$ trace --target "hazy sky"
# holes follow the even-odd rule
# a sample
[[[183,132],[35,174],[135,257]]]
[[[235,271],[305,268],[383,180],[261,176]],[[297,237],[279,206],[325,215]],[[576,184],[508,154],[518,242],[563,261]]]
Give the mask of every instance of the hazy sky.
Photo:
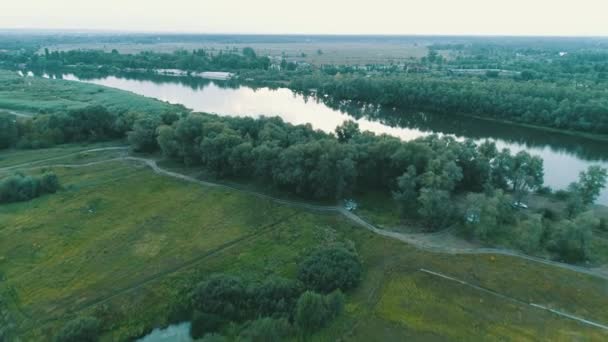
[[[223,33],[306,33],[351,34],[502,34],[525,35],[608,35],[608,0],[373,0],[369,1],[343,0],[139,0],[1,0],[0,28],[29,28],[158,31],[176,31]]]

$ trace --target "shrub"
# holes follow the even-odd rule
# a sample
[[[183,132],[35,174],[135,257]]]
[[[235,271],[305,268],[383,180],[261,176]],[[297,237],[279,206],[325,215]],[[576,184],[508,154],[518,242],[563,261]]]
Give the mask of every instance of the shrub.
[[[240,278],[223,274],[212,275],[211,278],[199,284],[194,290],[191,297],[193,309],[216,315],[228,320],[241,320],[246,314],[242,307],[246,307],[248,300],[248,294],[244,283]]]
[[[310,289],[323,293],[328,293],[337,289],[347,290],[356,287],[360,281],[361,275],[361,265],[357,255],[341,247],[334,247],[319,250],[310,255],[299,265],[298,278]]]
[[[585,213],[580,215],[573,220],[564,220],[557,225],[552,232],[548,246],[549,250],[558,254],[561,259],[570,262],[579,262],[588,260],[589,256],[589,249],[592,238],[592,229],[598,225],[599,221],[590,213]]]
[[[90,317],[82,317],[71,321],[62,328],[55,338],[55,341],[60,342],[91,342],[98,341],[100,332],[100,323],[96,318]]]
[[[307,335],[325,326],[327,322],[328,310],[323,296],[314,292],[307,291],[298,299],[295,316],[295,322],[300,330]]]
[[[213,333],[219,331],[226,322],[221,316],[198,311],[195,311],[192,318],[190,332],[191,337],[196,339],[204,336],[209,333]]]
[[[23,201],[27,201],[46,193],[53,193],[57,191],[59,187],[59,182],[56,175],[52,172],[48,172],[39,177],[26,176],[22,174],[17,173],[0,181],[0,203],[6,203]]]
[[[286,340],[290,334],[292,329],[290,323],[285,319],[274,319],[266,317],[250,322],[241,332],[238,337],[237,341],[264,342],[278,342]]]
[[[330,294],[325,296],[309,291],[302,294],[298,300],[296,307],[295,320],[296,324],[303,334],[309,334],[318,330],[325,326],[342,312],[344,305],[344,296],[340,290],[336,290]]]
[[[254,314],[261,317],[283,317],[290,318],[292,312],[298,298],[302,292],[301,285],[294,281],[278,277],[271,277],[260,284],[251,288],[250,293]]]

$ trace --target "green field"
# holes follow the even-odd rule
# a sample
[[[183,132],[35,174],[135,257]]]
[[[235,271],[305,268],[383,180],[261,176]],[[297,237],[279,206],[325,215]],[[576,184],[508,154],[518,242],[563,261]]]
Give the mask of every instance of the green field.
[[[49,47],[49,51],[66,51],[79,49],[88,50],[102,50],[110,53],[114,48],[121,53],[131,54],[149,51],[169,53],[179,50],[187,50],[204,49],[216,54],[222,50],[229,50],[233,49],[240,51],[246,47],[252,47],[258,55],[279,58],[285,57],[289,61],[300,61],[310,63],[314,65],[333,64],[344,64],[355,65],[396,63],[415,58],[425,57],[429,51],[425,43],[417,44],[412,43],[406,44],[387,42],[376,42],[372,43],[362,42],[341,43],[337,44],[332,42],[286,43],[223,43],[203,42],[205,43],[161,43],[149,44],[127,43],[95,43],[59,44]],[[321,49],[321,54],[317,53]]]
[[[235,273],[247,277],[263,277],[272,274],[294,277],[297,262],[312,249],[339,241],[354,244],[362,258],[365,270],[362,284],[347,296],[346,312],[330,326],[312,337],[317,340],[464,340],[606,340],[608,332],[526,304],[535,303],[604,324],[608,324],[608,281],[513,257],[435,254],[421,251],[401,242],[380,237],[336,215],[323,214],[287,207],[243,193],[200,186],[155,174],[141,164],[123,161],[113,161],[80,168],[50,167],[60,176],[63,191],[26,202],[0,206],[0,290],[17,333],[24,340],[47,340],[67,321],[77,315],[94,315],[103,321],[104,341],[124,340],[144,333],[154,327],[166,324],[170,304],[198,281],[215,272]],[[58,156],[57,149],[2,154],[2,168],[20,164],[45,156]],[[122,151],[72,155],[79,147],[71,146],[65,163],[85,163],[118,157]],[[422,269],[439,272],[491,291],[496,294],[426,273]]]
[[[60,80],[54,80],[38,77],[20,77],[16,72],[0,70],[0,111],[14,111],[26,113],[53,113],[86,107],[92,103],[104,106],[110,111],[116,113],[133,111],[140,113],[159,113],[177,107],[154,99],[134,95],[129,92],[111,88],[101,87],[95,85],[77,82]]]

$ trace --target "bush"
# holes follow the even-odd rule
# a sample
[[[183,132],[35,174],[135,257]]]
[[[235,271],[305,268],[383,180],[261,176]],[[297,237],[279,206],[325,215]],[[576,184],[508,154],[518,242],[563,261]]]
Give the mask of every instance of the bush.
[[[63,327],[55,338],[55,341],[60,342],[91,342],[98,341],[100,332],[100,323],[96,318],[90,317],[82,317],[71,321]]]
[[[319,250],[310,255],[299,265],[298,278],[310,289],[323,293],[328,293],[337,289],[348,290],[358,285],[361,277],[361,264],[356,254],[341,247],[333,247]]]
[[[251,303],[253,307],[253,314],[260,317],[272,317],[276,318],[281,317],[290,318],[298,298],[302,292],[301,285],[294,281],[277,277],[271,277],[260,284],[251,288]]]
[[[212,275],[210,279],[199,284],[194,290],[191,296],[192,304],[193,309],[208,313],[217,315],[224,319],[238,321],[244,318],[246,314],[246,310],[242,310],[248,305],[248,295],[245,285],[241,279],[237,277],[222,274]]]
[[[328,312],[325,301],[323,296],[314,292],[306,291],[299,299],[297,303],[295,317],[295,322],[300,330],[307,335],[323,327],[327,324],[327,320]]]
[[[242,330],[238,337],[237,341],[260,342],[278,342],[286,340],[291,333],[292,327],[286,319],[274,319],[266,317],[253,321],[246,326],[244,330]]]
[[[302,294],[298,300],[296,307],[295,322],[302,333],[309,334],[322,328],[335,318],[342,312],[344,305],[344,296],[340,290],[336,290],[330,294],[325,296],[309,291]]]
[[[46,193],[55,193],[59,188],[59,182],[57,177],[53,172],[48,172],[39,177],[26,176],[22,174],[17,173],[0,181],[0,203],[6,203],[23,201],[27,201]]]
[[[213,333],[219,331],[226,322],[223,318],[218,315],[206,313],[205,312],[195,311],[192,318],[190,332],[191,337],[196,339],[204,336],[209,333]]]
[[[598,229],[602,231],[608,231],[608,219],[604,218],[601,218],[599,224]]]
[[[573,220],[565,220],[559,223],[552,232],[548,246],[549,250],[558,254],[561,259],[567,262],[579,262],[588,260],[589,256],[589,249],[592,238],[592,229],[598,225],[599,221],[590,213],[585,213],[580,215]]]

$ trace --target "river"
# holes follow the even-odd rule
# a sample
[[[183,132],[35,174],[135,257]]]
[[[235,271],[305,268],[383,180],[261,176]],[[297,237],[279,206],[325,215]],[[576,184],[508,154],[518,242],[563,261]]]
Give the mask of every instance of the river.
[[[362,130],[368,130],[378,134],[385,133],[409,140],[435,133],[452,135],[460,139],[469,138],[479,141],[488,140],[494,141],[499,148],[508,148],[514,151],[525,150],[532,154],[542,157],[544,161],[545,184],[554,189],[562,189],[578,178],[578,174],[592,164],[598,164],[608,168],[608,143],[564,134],[544,131],[461,116],[436,115],[429,113],[413,112],[397,109],[374,108],[362,110],[358,107],[342,103],[331,103],[331,100],[323,97],[317,98],[295,93],[288,89],[253,88],[245,86],[227,86],[225,83],[191,78],[127,76],[111,76],[100,78],[82,79],[69,74],[61,76],[65,79],[86,82],[126,90],[142,95],[185,106],[196,111],[233,116],[280,116],[284,121],[296,124],[310,123],[314,128],[330,132],[345,120],[355,119]],[[604,189],[597,203],[608,205],[608,189]]]

